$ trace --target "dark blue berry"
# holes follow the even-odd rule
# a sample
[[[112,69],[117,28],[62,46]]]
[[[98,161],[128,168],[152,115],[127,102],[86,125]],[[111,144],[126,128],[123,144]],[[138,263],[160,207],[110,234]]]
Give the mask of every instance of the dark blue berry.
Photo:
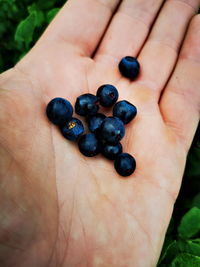
[[[84,132],[84,127],[81,121],[75,118],[73,118],[67,122],[64,126],[60,127],[62,133],[65,138],[72,141],[76,141]]]
[[[138,75],[140,70],[140,65],[136,58],[129,56],[123,57],[119,64],[119,69],[122,75],[127,78],[131,79],[135,79]]]
[[[122,153],[122,147],[121,143],[117,143],[119,144],[113,145],[107,144],[103,145],[102,150],[102,154],[107,158],[113,160],[115,159],[117,155]]]
[[[82,116],[95,115],[98,111],[99,108],[98,103],[98,98],[94,95],[87,93],[88,94],[84,94],[78,97],[75,104],[75,110],[77,114]]]
[[[90,131],[94,133],[98,133],[100,128],[103,121],[106,117],[104,114],[98,113],[97,114],[89,117],[88,120],[88,126]]]
[[[98,88],[97,92],[97,96],[101,105],[104,107],[110,107],[114,105],[114,104],[117,100],[119,95],[117,90],[113,85],[105,84],[107,85],[102,85],[102,86]]]
[[[101,126],[100,133],[100,135],[99,135],[102,141],[111,144],[116,144],[124,137],[125,133],[125,128],[123,123],[119,118],[115,117],[107,117],[103,122]]]
[[[136,107],[129,102],[125,100],[124,100],[116,103],[113,108],[113,116],[120,118],[123,122],[125,124],[129,123],[136,115],[137,114],[137,110]]]
[[[63,98],[53,98],[48,104],[46,110],[47,117],[48,117],[50,121],[56,125],[62,125],[66,123],[67,121],[71,119],[73,112],[73,108],[70,102],[67,100]]]
[[[118,155],[117,156],[114,162],[114,166],[116,170],[120,175],[125,177],[131,175],[135,170],[136,166],[136,162],[134,158],[130,154],[126,153],[122,153]]]
[[[90,134],[86,134],[80,137],[78,144],[80,152],[84,155],[88,157],[92,157],[100,153],[101,149],[101,144],[100,142],[93,133],[88,133]]]

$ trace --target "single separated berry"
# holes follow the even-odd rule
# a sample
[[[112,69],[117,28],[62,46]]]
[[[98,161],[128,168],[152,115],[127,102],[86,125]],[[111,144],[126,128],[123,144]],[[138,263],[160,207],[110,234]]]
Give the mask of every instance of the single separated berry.
[[[105,115],[101,113],[96,113],[98,114],[89,117],[88,120],[88,126],[90,131],[94,133],[98,133],[102,123],[106,117]]]
[[[124,137],[125,133],[125,128],[123,123],[119,118],[115,117],[107,117],[103,122],[101,126],[99,137],[103,142],[111,144],[116,144]]]
[[[65,125],[60,127],[61,131],[61,132],[65,138],[72,141],[76,141],[84,132],[84,127],[81,121],[76,118],[72,118],[72,119],[68,121]]]
[[[104,107],[109,107],[113,106],[116,101],[117,101],[118,97],[119,96],[118,91],[114,86],[109,84],[105,84],[98,88],[97,92],[97,96],[101,105]]]
[[[62,125],[72,118],[73,110],[73,108],[70,102],[67,100],[63,98],[53,98],[48,104],[46,109],[46,113],[49,120],[56,125]]]
[[[115,160],[114,162],[114,166],[118,174],[125,177],[131,175],[135,170],[136,166],[136,162],[134,158],[134,157],[127,153],[122,153],[118,155],[117,155]]]
[[[88,94],[84,94],[78,97],[75,104],[75,110],[77,114],[82,116],[95,115],[98,111],[99,108],[98,103],[98,98],[94,95],[87,93]]]
[[[102,154],[107,158],[113,160],[115,159],[117,155],[122,153],[122,147],[121,143],[117,143],[116,145],[104,144],[102,148]]]
[[[127,78],[131,79],[135,79],[138,75],[140,70],[140,65],[136,58],[129,56],[123,57],[119,64],[119,69],[122,75]]]
[[[122,120],[124,124],[126,124],[128,123],[136,116],[137,112],[137,108],[129,102],[125,100],[124,100],[116,103],[113,108],[113,116],[117,117]]]
[[[80,152],[84,155],[88,157],[92,157],[100,153],[101,150],[101,146],[100,142],[93,133],[88,133],[90,134],[86,134],[80,137],[78,144]]]

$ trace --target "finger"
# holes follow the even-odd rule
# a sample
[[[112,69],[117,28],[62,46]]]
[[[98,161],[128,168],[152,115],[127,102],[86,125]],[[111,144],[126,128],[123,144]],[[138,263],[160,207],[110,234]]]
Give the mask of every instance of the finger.
[[[189,23],[194,14],[198,11],[200,1],[198,0],[182,1],[184,0],[168,0],[164,5],[158,17],[150,35],[147,40],[138,58],[139,61],[142,67],[141,75],[138,81],[143,83],[148,87],[152,88],[153,87],[156,98],[159,99],[160,93],[162,89],[166,83],[172,71],[177,58],[180,47]],[[134,85],[137,86],[137,83]]]
[[[129,55],[137,55],[140,49],[143,44],[145,39],[148,34],[150,27],[163,1],[164,0],[124,0],[120,6],[112,21],[100,46],[94,59],[99,59],[103,56],[104,57],[113,58],[117,61],[124,56]]]
[[[44,39],[57,42],[61,42],[63,41],[70,45],[76,49],[82,54],[88,56],[92,54],[99,42],[111,18],[112,14],[115,10],[120,0],[69,0],[61,10],[54,20],[48,28],[40,41]]]
[[[160,102],[160,107],[164,120],[168,126],[172,128],[178,136],[180,141],[184,144],[184,148],[188,150],[190,146],[193,137],[200,117],[200,15],[196,15],[193,19],[191,23],[176,67],[171,79],[168,83]]]

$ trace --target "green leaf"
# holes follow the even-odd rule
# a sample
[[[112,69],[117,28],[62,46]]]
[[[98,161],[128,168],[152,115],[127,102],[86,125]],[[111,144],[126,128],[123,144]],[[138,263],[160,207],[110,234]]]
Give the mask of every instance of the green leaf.
[[[0,38],[4,38],[2,37],[4,33],[6,33],[7,28],[5,23],[0,23]]]
[[[174,240],[170,243],[162,253],[161,258],[160,256],[159,264],[163,262],[164,261],[165,263],[169,263],[180,253],[188,253],[195,256],[200,256],[200,243],[198,243],[200,240],[198,239],[194,239],[196,240],[187,240],[189,241],[181,240],[177,240],[179,241]]]
[[[196,147],[192,147],[190,151],[189,152],[187,159],[186,169],[185,170],[185,174],[190,177],[199,177],[200,175],[200,163],[199,165],[200,159],[200,148]]]
[[[43,26],[41,25],[43,24],[45,20],[44,13],[40,10],[38,8],[35,3],[33,4],[32,5],[28,7],[28,11],[30,15],[31,14],[34,13],[35,15],[36,20],[35,22],[37,27]]]
[[[167,232],[166,235],[171,235],[174,229],[174,221],[173,217],[172,217],[168,226]]]
[[[179,240],[177,246],[178,244],[178,248],[180,252],[188,253],[193,255],[196,256],[200,256],[200,244],[196,243],[191,240],[186,241],[182,240]]]
[[[47,10],[52,8],[55,4],[57,1],[58,0],[50,0],[46,1],[42,0],[38,0],[36,3],[38,7],[39,8],[43,10]]]
[[[59,8],[55,8],[51,10],[47,13],[47,22],[50,23],[59,11],[61,9]]]
[[[178,241],[174,240],[169,244],[167,245],[169,246],[165,247],[165,248],[162,252],[161,256],[158,263],[159,264],[164,260],[166,259],[168,263],[169,262],[175,257],[178,252],[177,242]]]
[[[22,59],[27,53],[28,52],[24,51],[19,55],[19,57],[18,61]]]
[[[164,251],[163,251],[158,264],[165,263],[169,264],[178,254],[183,253],[187,253],[196,256],[200,256],[200,245],[198,242],[200,241],[197,239],[196,240],[192,240],[184,241],[186,240],[181,240],[175,241],[177,240],[172,241]],[[160,267],[160,265],[158,266]]]
[[[183,239],[187,239],[196,235],[200,230],[200,209],[196,207],[194,207],[188,211],[183,217],[178,227],[178,230],[179,236],[183,238]]]
[[[185,253],[180,253],[182,254],[178,254],[177,256],[172,262],[169,266],[170,267],[200,267],[200,257],[192,255]]]
[[[200,193],[196,195],[193,200],[192,205],[195,207],[199,208],[200,210]]]
[[[3,68],[4,64],[3,59],[0,53],[0,74],[3,70]]]
[[[17,27],[15,34],[15,40],[17,43],[19,47],[19,48],[23,48],[23,44],[24,44],[26,49],[28,49],[33,37],[33,35],[36,25],[36,15],[35,13],[31,13],[25,20],[21,21]]]
[[[192,239],[191,241],[200,245],[200,238],[196,238],[198,239]]]

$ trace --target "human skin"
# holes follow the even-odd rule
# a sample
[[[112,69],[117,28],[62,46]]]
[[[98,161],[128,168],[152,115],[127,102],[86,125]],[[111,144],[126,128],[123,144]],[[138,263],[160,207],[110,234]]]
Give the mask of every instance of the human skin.
[[[196,0],[169,0],[164,3],[160,0],[126,0],[122,1],[116,0],[69,0],[35,46],[17,65],[0,76],[0,266],[35,267],[57,266],[146,267],[155,266],[157,262],[181,183],[187,154],[200,117],[200,16],[196,15],[200,2]],[[120,177],[113,168],[113,162],[105,159],[100,155],[93,158],[87,158],[80,154],[75,144],[64,139],[57,128],[48,121],[45,112],[46,105],[53,97],[65,97],[74,105],[77,96],[87,92],[95,94],[98,87],[106,83],[114,84],[119,90],[120,100],[126,99],[138,108],[136,119],[126,126],[126,135],[122,142],[124,151],[134,155],[138,164],[135,173],[127,178]],[[141,66],[140,76],[132,82],[122,77],[118,70],[118,63],[121,58],[128,55],[137,56]]]

